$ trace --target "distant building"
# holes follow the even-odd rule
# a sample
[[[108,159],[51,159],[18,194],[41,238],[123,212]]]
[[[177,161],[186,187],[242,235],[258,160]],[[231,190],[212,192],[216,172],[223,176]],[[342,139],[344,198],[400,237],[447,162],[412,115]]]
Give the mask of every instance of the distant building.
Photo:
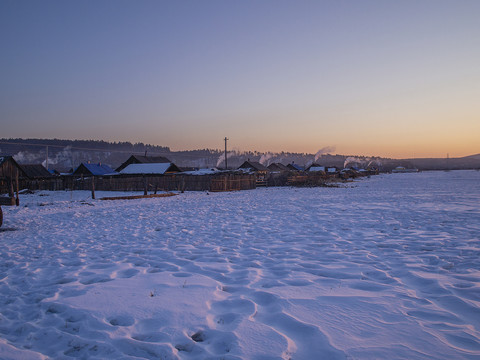
[[[269,172],[269,169],[260,163],[259,162],[251,161],[246,161],[241,165],[240,165],[238,169],[251,169],[251,171],[258,172],[262,172],[266,173]]]
[[[270,171],[275,172],[289,171],[290,170],[287,166],[280,163],[273,163],[269,165],[268,168]]]
[[[81,165],[76,168],[73,172],[72,175],[77,176],[83,175],[84,176],[98,176],[113,175],[117,173],[110,167],[110,166],[102,164],[81,163]]]
[[[149,156],[131,155],[131,156],[115,170],[118,172],[120,172],[129,165],[132,164],[159,163],[171,163],[171,161],[165,157],[159,156]]]
[[[304,171],[304,168],[294,163],[290,163],[292,164],[288,164],[287,166],[290,170],[297,171]]]
[[[306,171],[311,172],[325,172],[326,170],[325,166],[321,166],[317,164],[313,163],[313,164],[309,166],[306,170]]]

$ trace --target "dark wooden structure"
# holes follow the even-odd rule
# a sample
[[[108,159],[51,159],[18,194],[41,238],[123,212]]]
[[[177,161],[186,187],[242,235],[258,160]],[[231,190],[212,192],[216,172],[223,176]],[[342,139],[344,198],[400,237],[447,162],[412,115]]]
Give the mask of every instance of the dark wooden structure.
[[[21,168],[27,177],[32,180],[47,179],[51,178],[53,175],[41,164],[26,164],[24,165],[20,165]]]
[[[0,192],[2,195],[4,192],[7,196],[0,196],[0,227],[3,223],[3,210],[1,209],[1,205],[7,205],[11,206],[15,205],[19,205],[19,176],[25,176],[24,172],[13,158],[12,156],[0,156]]]
[[[217,173],[219,174],[203,175],[169,174],[161,175],[118,175],[109,177],[95,178],[95,189],[107,191],[144,191],[144,194],[150,192],[156,193],[160,191],[224,191],[245,190],[254,189],[256,186],[256,175],[239,173]],[[89,190],[91,186],[90,180],[86,179],[82,181],[79,179],[71,179],[75,181],[71,184],[75,190]]]
[[[297,164],[296,164],[292,162],[292,163],[287,165],[288,168],[293,171],[304,171],[305,169]]]
[[[17,205],[18,207],[19,201],[18,193],[19,191],[19,177],[26,177],[26,175],[22,169],[14,159],[12,156],[0,156],[0,194],[7,194],[7,196],[0,196],[0,205]]]
[[[266,173],[270,170],[259,162],[252,161],[248,161],[248,160],[238,167],[238,169],[250,169],[255,172],[262,172]]]
[[[290,170],[287,166],[280,163],[273,163],[268,166],[268,169],[273,172],[279,172],[288,171]]]
[[[254,173],[256,177],[256,186],[267,186],[268,177],[270,170],[259,162],[251,161],[247,160],[241,165],[240,165],[238,169],[241,169],[248,170]]]
[[[58,175],[54,175],[47,170],[42,164],[28,164],[26,165],[20,165],[25,174],[26,175],[19,178],[20,189],[39,190],[39,189],[50,190],[56,190],[58,187]]]

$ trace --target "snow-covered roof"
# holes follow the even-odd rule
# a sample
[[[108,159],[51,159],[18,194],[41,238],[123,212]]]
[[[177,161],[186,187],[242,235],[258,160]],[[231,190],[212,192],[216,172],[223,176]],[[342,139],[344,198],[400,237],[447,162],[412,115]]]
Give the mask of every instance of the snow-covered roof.
[[[290,164],[288,164],[287,167],[291,169],[299,171],[303,171],[304,169],[303,167],[298,165],[299,164],[292,163]]]
[[[185,174],[194,175],[207,175],[219,173],[224,171],[219,170],[215,168],[209,168],[205,169],[200,169],[192,171],[186,171],[182,172]]]
[[[259,162],[251,161],[246,161],[237,169],[251,169],[254,171],[268,171],[269,169],[260,163]]]
[[[120,174],[165,174],[169,170],[173,163],[139,163],[137,164],[131,164],[126,167],[120,171]]]
[[[92,175],[97,176],[110,175],[115,174],[115,172],[110,166],[103,164],[82,163],[82,164],[72,173],[76,175],[83,172],[84,174],[82,167],[88,170]]]
[[[325,167],[323,166],[313,166],[309,168],[309,171],[312,172],[325,171]]]

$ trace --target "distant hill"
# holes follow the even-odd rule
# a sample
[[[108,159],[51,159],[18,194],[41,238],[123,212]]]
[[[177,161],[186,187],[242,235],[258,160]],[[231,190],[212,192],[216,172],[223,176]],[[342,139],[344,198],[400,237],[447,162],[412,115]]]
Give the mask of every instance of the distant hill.
[[[0,139],[0,155],[13,155],[16,161],[22,164],[35,164],[42,163],[46,167],[48,161],[48,168],[63,171],[67,171],[78,166],[81,162],[103,163],[115,168],[125,161],[132,154],[159,156],[164,156],[181,167],[194,167],[198,168],[225,167],[225,155],[222,150],[214,149],[203,149],[187,151],[173,151],[168,147],[141,143],[119,142],[111,142],[91,140],[33,139]],[[415,167],[422,170],[480,169],[480,154],[460,158],[440,159],[436,158],[414,159],[396,159],[373,157],[332,154],[315,154],[282,152],[278,153],[262,153],[254,151],[243,152],[231,151],[227,154],[228,168],[238,168],[245,160],[258,161],[267,166],[275,161],[285,164],[293,163],[306,167],[313,163],[317,163],[323,166],[334,166],[338,168],[350,167],[365,168],[369,166],[376,166],[382,171],[389,171],[398,166],[409,168]]]
[[[469,159],[476,160],[480,160],[480,154],[475,154],[477,155],[472,155],[461,158],[463,159]]]

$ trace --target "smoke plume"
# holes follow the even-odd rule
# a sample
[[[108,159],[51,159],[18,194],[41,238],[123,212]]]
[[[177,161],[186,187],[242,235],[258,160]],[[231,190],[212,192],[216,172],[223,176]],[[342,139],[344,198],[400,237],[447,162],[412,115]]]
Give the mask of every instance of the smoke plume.
[[[220,155],[217,161],[216,165],[217,169],[221,164],[225,162],[225,154],[221,154],[223,155]],[[227,160],[233,156],[237,155],[235,151],[230,151],[232,152],[227,152]]]
[[[316,162],[321,155],[334,152],[335,151],[335,147],[333,146],[327,146],[318,150],[316,154],[315,153],[315,157],[314,161]]]
[[[274,157],[274,155],[270,153],[266,153],[262,155],[259,161],[262,165],[266,166],[270,165],[267,162]]]

